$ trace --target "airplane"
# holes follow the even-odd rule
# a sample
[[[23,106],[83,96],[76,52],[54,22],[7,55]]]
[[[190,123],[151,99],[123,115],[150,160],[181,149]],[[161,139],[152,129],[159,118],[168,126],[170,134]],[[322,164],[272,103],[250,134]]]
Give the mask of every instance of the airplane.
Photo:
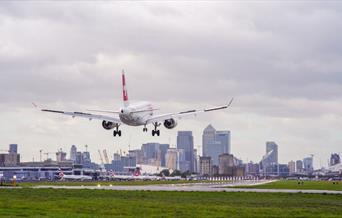
[[[133,173],[129,175],[121,175],[117,174],[113,171],[109,171],[107,176],[102,176],[102,178],[103,178],[111,180],[127,181],[136,180],[159,180],[160,178],[161,177],[146,175],[141,175],[140,168],[139,167],[135,168],[134,172]]]
[[[122,90],[123,106],[118,111],[98,110],[87,110],[90,112],[94,112],[96,113],[80,112],[72,112],[48,109],[41,109],[41,111],[46,112],[54,113],[71,116],[73,118],[78,117],[85,118],[91,120],[95,119],[102,121],[102,127],[107,130],[111,130],[114,129],[113,134],[114,137],[118,136],[121,137],[122,133],[119,129],[120,125],[125,124],[131,126],[143,126],[143,132],[147,132],[148,130],[146,126],[151,124],[155,127],[152,131],[152,136],[160,136],[160,130],[157,128],[163,124],[166,129],[174,129],[177,125],[177,120],[181,119],[188,116],[195,116],[200,113],[210,112],[225,109],[231,106],[233,99],[233,97],[228,104],[221,106],[203,109],[195,109],[183,111],[176,113],[168,113],[166,114],[154,115],[154,111],[158,110],[149,102],[140,102],[133,104],[129,103],[125,73],[122,69]],[[32,103],[34,107],[38,108],[38,106],[34,103]]]
[[[181,176],[172,176],[174,177],[170,176],[165,176],[164,172],[163,174],[162,172],[161,180],[169,180],[173,181],[177,180],[181,180]]]
[[[84,181],[89,180],[87,181],[94,179],[90,176],[82,175],[68,175],[64,174],[64,173],[60,168],[58,171],[57,179],[58,178],[62,181]]]

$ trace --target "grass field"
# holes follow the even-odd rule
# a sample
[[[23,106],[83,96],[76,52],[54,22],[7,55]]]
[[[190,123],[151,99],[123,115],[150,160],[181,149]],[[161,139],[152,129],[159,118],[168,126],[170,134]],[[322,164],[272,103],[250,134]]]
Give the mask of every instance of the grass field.
[[[217,193],[193,192],[163,192],[129,191],[89,190],[37,189],[24,188],[22,189],[0,189],[0,217],[110,217],[342,217],[342,195],[295,194],[253,193],[235,193],[221,192]]]
[[[271,189],[294,189],[299,190],[297,189],[308,190],[333,190],[342,191],[342,182],[337,183],[336,185],[336,180],[334,185],[332,181],[303,181],[303,184],[297,184],[299,183],[295,180],[280,180],[282,181],[278,181],[266,184],[261,185],[247,186],[240,186],[235,188],[250,188]]]
[[[79,186],[83,185],[86,186],[97,186],[99,183],[101,186],[118,185],[144,185],[165,184],[173,184],[194,183],[198,183],[199,181],[189,181],[183,180],[167,181],[163,180],[157,181],[142,181],[136,180],[138,181],[89,181],[79,182],[75,181],[71,182],[62,181],[54,182],[25,182],[17,183],[17,186],[26,187],[38,186],[45,185],[52,186],[50,185],[63,186]],[[200,181],[202,182],[211,182],[209,181]],[[10,186],[10,183],[6,184]]]

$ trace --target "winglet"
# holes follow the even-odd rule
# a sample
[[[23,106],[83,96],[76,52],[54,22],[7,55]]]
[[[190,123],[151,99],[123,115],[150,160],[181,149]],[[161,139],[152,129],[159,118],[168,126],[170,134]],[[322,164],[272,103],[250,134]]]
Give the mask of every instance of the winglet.
[[[35,108],[40,110],[40,108],[36,103],[32,102],[32,104],[34,107]]]
[[[234,99],[233,97],[227,105],[227,107],[230,107]]]

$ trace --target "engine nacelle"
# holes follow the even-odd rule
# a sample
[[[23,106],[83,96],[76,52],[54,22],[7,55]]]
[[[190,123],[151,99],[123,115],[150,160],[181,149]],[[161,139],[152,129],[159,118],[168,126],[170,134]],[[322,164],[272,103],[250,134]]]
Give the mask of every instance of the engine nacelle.
[[[116,127],[116,124],[108,121],[108,122],[104,120],[102,123],[102,127],[107,130],[110,130]]]
[[[164,121],[164,126],[168,129],[172,129],[177,126],[177,122],[173,119],[172,118]]]

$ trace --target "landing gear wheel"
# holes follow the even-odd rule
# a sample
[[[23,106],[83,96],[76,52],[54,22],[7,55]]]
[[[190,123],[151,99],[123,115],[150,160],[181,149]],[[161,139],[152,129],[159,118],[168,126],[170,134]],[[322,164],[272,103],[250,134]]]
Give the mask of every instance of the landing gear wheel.
[[[122,134],[121,135],[121,130],[119,130],[119,124],[116,124],[116,128],[113,132],[113,136],[116,137],[118,135],[120,138]]]
[[[156,136],[154,135],[160,136],[160,130],[152,130],[152,136]]]
[[[154,135],[160,136],[160,130],[157,130],[157,129],[161,124],[162,123],[155,122],[154,124],[153,122],[154,128],[154,130],[152,130],[152,136],[156,136]]]
[[[148,130],[145,126],[143,129],[143,132],[147,132]]]

